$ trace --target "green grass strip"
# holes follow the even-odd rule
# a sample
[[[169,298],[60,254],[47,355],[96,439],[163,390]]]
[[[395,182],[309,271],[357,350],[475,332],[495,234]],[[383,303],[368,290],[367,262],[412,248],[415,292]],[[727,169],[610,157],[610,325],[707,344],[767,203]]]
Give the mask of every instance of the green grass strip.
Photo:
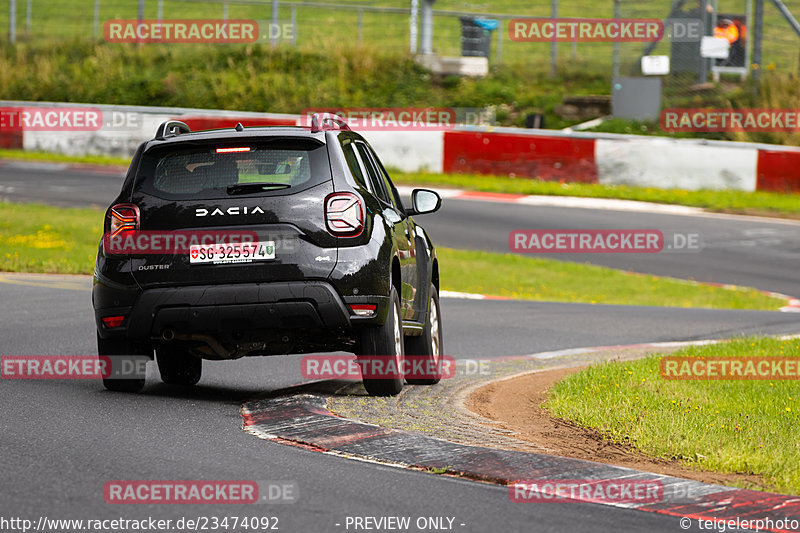
[[[29,151],[18,149],[0,149],[0,159],[10,159],[28,161],[86,164],[105,166],[111,165],[128,167],[131,162],[131,158],[121,158],[108,156],[88,155],[78,156],[45,152],[33,151]]]
[[[760,381],[666,380],[660,376],[659,355],[631,362],[609,362],[590,367],[563,380],[554,386],[545,405],[552,415],[598,430],[610,440],[634,445],[637,449],[651,456],[681,460],[697,468],[716,472],[754,474],[761,476],[765,484],[759,488],[797,495],[800,491],[800,442],[797,438],[800,391],[795,380]],[[672,355],[708,357],[775,356],[800,357],[800,341],[748,336],[725,343],[685,348]]]
[[[440,258],[440,272],[442,288],[455,291],[477,293],[519,299],[586,303],[707,308],[776,310],[787,302],[750,288],[731,289],[701,284],[685,280],[626,272],[606,267],[510,254],[448,249],[439,247],[438,251]]]
[[[34,204],[0,203],[0,271],[13,272],[53,273],[72,274],[92,274],[97,250],[103,230],[103,211],[85,208],[58,208]]]

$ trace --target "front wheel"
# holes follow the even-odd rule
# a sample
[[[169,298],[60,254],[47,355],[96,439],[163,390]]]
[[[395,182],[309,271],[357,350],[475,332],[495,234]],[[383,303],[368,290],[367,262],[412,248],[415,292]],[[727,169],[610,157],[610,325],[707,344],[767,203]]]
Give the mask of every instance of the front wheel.
[[[438,291],[431,284],[429,308],[427,319],[422,336],[405,337],[406,358],[410,360],[412,369],[419,368],[419,371],[415,370],[411,373],[416,377],[406,379],[407,383],[417,385],[430,385],[437,384],[441,379],[442,372],[441,365],[441,356],[443,348],[443,339]]]
[[[370,395],[377,396],[391,396],[399,394],[403,387],[402,365],[404,356],[404,348],[402,328],[402,321],[400,313],[400,301],[397,293],[393,286],[390,296],[390,307],[386,321],[382,326],[367,328],[362,332],[361,343],[361,351],[359,357],[366,365],[370,365],[374,362],[386,363],[380,365],[382,378],[364,378],[363,383],[365,388]]]

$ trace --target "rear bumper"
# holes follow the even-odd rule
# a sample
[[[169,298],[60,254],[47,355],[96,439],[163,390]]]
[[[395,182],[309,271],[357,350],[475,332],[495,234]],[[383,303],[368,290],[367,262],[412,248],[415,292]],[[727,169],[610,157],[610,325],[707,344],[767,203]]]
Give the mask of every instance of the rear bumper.
[[[141,291],[130,306],[95,307],[96,328],[102,338],[125,337],[139,340],[152,339],[168,328],[176,331],[209,333],[271,329],[278,330],[305,329],[346,329],[361,321],[352,317],[349,309],[336,291],[329,283],[321,281],[276,282],[154,288]],[[117,298],[117,289],[101,283],[95,283],[93,298],[96,305],[100,302],[123,302],[125,298]],[[120,314],[126,317],[121,326],[116,328],[105,328],[101,318]]]

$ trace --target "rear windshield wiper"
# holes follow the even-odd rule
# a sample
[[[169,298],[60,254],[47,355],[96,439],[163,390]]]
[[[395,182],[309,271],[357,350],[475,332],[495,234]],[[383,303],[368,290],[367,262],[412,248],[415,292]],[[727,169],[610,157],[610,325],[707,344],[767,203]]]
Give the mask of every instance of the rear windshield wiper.
[[[232,185],[227,187],[227,195],[235,195],[255,193],[263,191],[291,188],[291,185],[283,183],[260,182],[258,183],[243,183]]]

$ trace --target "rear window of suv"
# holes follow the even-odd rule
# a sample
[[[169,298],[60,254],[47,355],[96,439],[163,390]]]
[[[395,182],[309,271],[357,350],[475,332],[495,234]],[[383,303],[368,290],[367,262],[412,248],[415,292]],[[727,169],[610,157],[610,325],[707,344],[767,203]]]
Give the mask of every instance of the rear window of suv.
[[[331,175],[326,146],[312,140],[300,139],[278,139],[270,141],[256,140],[249,142],[201,144],[185,143],[152,149],[145,153],[139,168],[136,181],[136,190],[165,199],[205,199],[230,197],[235,189],[230,187],[249,183],[270,184],[262,188],[240,188],[233,194],[246,196],[251,195],[279,195],[295,193],[331,179]]]

